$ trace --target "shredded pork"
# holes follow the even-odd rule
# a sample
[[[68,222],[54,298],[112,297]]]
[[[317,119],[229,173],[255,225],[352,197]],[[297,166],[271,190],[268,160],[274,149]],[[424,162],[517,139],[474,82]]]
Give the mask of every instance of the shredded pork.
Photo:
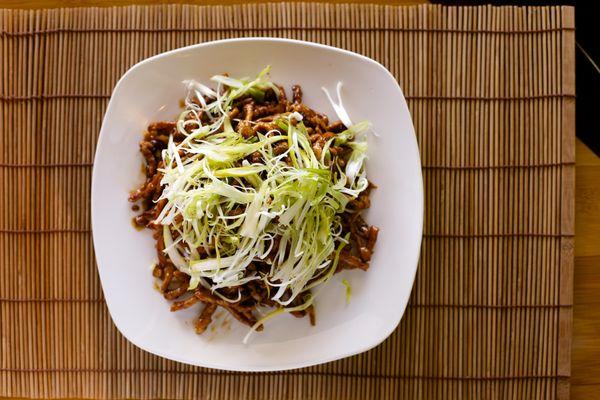
[[[257,322],[256,307],[275,307],[279,306],[270,297],[270,289],[263,280],[253,280],[239,287],[219,289],[217,294],[201,286],[189,291],[190,277],[177,269],[165,254],[162,227],[153,223],[165,205],[166,200],[159,200],[163,189],[161,185],[162,173],[158,171],[164,164],[160,154],[167,146],[171,135],[177,144],[185,138],[177,131],[175,122],[158,122],[150,124],[140,144],[140,151],[145,161],[145,182],[129,196],[129,200],[134,204],[132,209],[140,213],[133,219],[136,226],[154,230],[158,262],[152,273],[161,282],[159,288],[165,298],[172,301],[171,310],[175,311],[200,306],[199,315],[195,323],[195,329],[198,334],[205,332],[219,306],[243,324],[251,326]],[[291,102],[286,97],[282,87],[279,96],[272,90],[267,91],[263,101],[259,102],[249,96],[236,99],[229,114],[234,130],[247,138],[262,133],[280,129],[274,121],[282,114],[293,112],[300,113],[310,135],[310,142],[315,153],[319,158],[326,142],[348,128],[340,121],[330,122],[326,116],[311,109],[302,102],[302,88],[295,84],[292,88],[293,97]],[[358,197],[350,202],[342,217],[343,234],[349,234],[349,243],[341,252],[336,272],[346,269],[368,270],[378,233],[378,228],[368,225],[361,216],[361,212],[370,206],[369,194],[375,186],[371,184]],[[333,164],[343,167],[348,161],[350,149],[344,145],[331,145],[330,150]],[[264,260],[256,260],[250,265],[248,272],[268,273],[270,266],[271,257]],[[291,312],[296,317],[308,316],[311,324],[315,325],[315,311],[312,305],[304,310]],[[279,142],[273,147],[276,155],[283,154],[288,148],[287,142]],[[257,152],[249,155],[247,160],[253,163],[261,163],[261,155]],[[303,303],[306,296],[299,296],[289,305],[292,307]],[[198,251],[202,257],[215,256],[201,246]],[[276,238],[271,254],[277,254],[279,240]],[[231,215],[243,213],[244,209],[240,207],[231,211]]]

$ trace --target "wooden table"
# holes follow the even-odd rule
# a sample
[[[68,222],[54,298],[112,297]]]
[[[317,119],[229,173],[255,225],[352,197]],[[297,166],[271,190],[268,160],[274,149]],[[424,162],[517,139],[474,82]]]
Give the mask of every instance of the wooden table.
[[[600,158],[592,153],[579,139],[576,145],[576,235],[574,293],[573,339],[571,392],[573,400],[584,400],[600,399]],[[89,6],[105,6],[139,4],[174,3],[214,4],[256,3],[261,1],[255,0],[187,0],[156,1],[145,0],[0,0],[0,8],[47,8]],[[425,3],[425,0],[371,0],[372,3],[403,5]],[[360,0],[328,0],[334,3],[360,3]]]
[[[576,232],[574,292],[574,305],[572,364],[572,378],[571,383],[572,399],[600,399],[600,158],[591,152],[579,139],[576,145]]]

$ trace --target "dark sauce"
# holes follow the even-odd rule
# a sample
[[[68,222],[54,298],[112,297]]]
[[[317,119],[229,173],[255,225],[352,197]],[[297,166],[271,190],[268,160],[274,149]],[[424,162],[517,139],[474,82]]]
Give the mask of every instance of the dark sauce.
[[[137,224],[136,219],[135,217],[131,219],[131,223],[134,228],[139,231],[143,230],[144,228],[144,227]]]

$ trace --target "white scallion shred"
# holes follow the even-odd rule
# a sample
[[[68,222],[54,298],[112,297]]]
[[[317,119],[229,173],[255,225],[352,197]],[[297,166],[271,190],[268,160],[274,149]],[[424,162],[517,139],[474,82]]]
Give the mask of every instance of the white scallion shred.
[[[336,270],[340,252],[348,239],[341,236],[340,214],[345,211],[347,203],[368,187],[365,169],[367,144],[363,134],[372,127],[367,121],[353,125],[341,101],[341,82],[337,86],[338,101],[334,102],[327,90],[323,88],[338,117],[348,128],[326,144],[318,158],[312,149],[308,133],[300,113],[284,113],[276,122],[283,133],[275,131],[246,138],[232,129],[228,115],[236,98],[249,95],[260,101],[271,88],[279,97],[280,91],[269,79],[269,66],[253,79],[239,79],[218,75],[211,78],[217,87],[216,91],[196,81],[184,81],[188,93],[184,109],[177,122],[177,131],[186,137],[176,144],[171,137],[162,155],[165,165],[161,168],[163,191],[159,201],[166,201],[162,211],[154,222],[163,226],[164,252],[178,269],[191,276],[190,291],[200,285],[208,288],[227,301],[236,301],[222,296],[217,289],[237,287],[251,280],[261,279],[271,287],[270,297],[281,305],[256,323],[244,340],[264,322],[280,313],[303,310],[311,305],[315,296],[309,290],[328,281]],[[350,146],[351,154],[343,170],[332,165],[329,150],[334,144]],[[260,276],[246,271],[254,260],[268,261],[272,264],[269,274]],[[264,164],[251,164],[244,158],[255,152],[261,153]],[[275,156],[272,148],[281,141],[288,143],[288,150],[283,154]],[[304,301],[301,306],[289,306],[299,295]],[[200,249],[210,250],[211,258],[202,258]],[[281,238],[276,251],[271,255],[275,237]],[[350,285],[343,281],[349,298]],[[286,155],[291,161],[291,165],[285,162]]]
[[[353,125],[347,112],[343,106],[341,95],[341,90],[343,85],[342,82],[338,82],[336,88],[337,95],[338,99],[337,103],[333,100],[328,90],[323,87],[321,88],[327,97],[338,117],[346,127],[350,127]]]

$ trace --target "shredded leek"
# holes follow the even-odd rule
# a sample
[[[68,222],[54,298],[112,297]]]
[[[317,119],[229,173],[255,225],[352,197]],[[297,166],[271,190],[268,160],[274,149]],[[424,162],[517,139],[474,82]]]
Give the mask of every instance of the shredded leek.
[[[249,95],[261,102],[267,91],[272,89],[278,97],[280,89],[270,81],[268,66],[253,79],[236,79],[219,74],[211,79],[218,85],[215,91],[195,81],[184,82],[188,89],[185,108],[177,122],[177,130],[185,138],[176,144],[171,137],[162,155],[165,165],[161,168],[163,191],[159,200],[166,203],[155,223],[163,225],[164,251],[177,268],[191,277],[190,290],[201,284],[217,293],[218,289],[235,287],[256,279],[263,279],[270,288],[268,295],[281,306],[257,322],[247,337],[267,320],[280,313],[300,310],[310,306],[314,298],[311,289],[328,281],[335,271],[340,252],[348,239],[341,236],[341,215],[349,202],[368,186],[365,169],[367,144],[363,134],[371,127],[367,121],[353,125],[340,99],[341,83],[337,86],[338,103],[325,91],[339,117],[348,129],[329,141],[318,158],[312,148],[308,133],[300,113],[284,113],[274,123],[281,129],[247,138],[233,130],[228,115],[236,98]],[[329,149],[333,144],[351,147],[350,158],[343,169],[332,164]],[[253,260],[266,260],[268,255],[271,265],[270,272],[264,276],[248,272],[247,268]],[[276,156],[272,148],[280,141],[287,142],[288,151]],[[256,151],[265,163],[250,164],[245,158]],[[288,306],[299,296],[306,300],[300,307]],[[280,239],[275,254],[271,254],[276,236]],[[211,258],[201,258],[200,248],[211,254]],[[348,300],[351,290],[346,282]]]
[[[352,293],[352,289],[350,284],[347,279],[342,279],[341,283],[345,286],[345,292],[346,304],[349,304],[351,299]]]

